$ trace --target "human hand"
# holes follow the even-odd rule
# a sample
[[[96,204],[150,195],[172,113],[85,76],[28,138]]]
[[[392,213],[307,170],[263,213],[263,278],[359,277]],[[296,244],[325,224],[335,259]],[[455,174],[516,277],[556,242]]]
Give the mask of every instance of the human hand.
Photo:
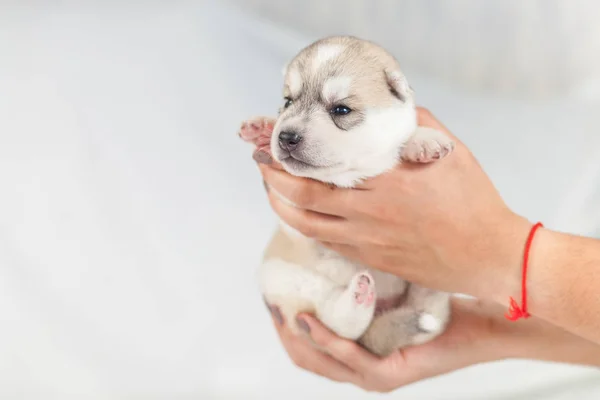
[[[496,303],[454,297],[452,301],[452,319],[446,331],[432,341],[424,344],[399,350],[384,358],[378,358],[351,341],[337,337],[311,315],[301,313],[298,317],[305,321],[309,331],[304,336],[296,336],[287,327],[276,307],[271,306],[273,321],[283,346],[294,363],[300,368],[334,381],[350,383],[368,391],[389,392],[418,381],[431,378],[474,365],[505,359],[526,359],[600,367],[600,346],[535,317],[516,324],[504,318],[504,308]]]
[[[426,344],[400,350],[384,358],[378,358],[362,348],[355,342],[340,338],[331,332],[312,316],[303,313],[297,317],[304,319],[311,333],[301,336],[295,336],[287,327],[280,314],[274,320],[281,342],[292,360],[298,367],[335,381],[350,383],[369,391],[388,392],[411,383],[443,374],[472,365],[502,358],[504,354],[509,354],[510,350],[498,339],[501,326],[507,322],[502,320],[502,311],[496,305],[486,304],[478,301],[454,298],[452,305],[453,319],[443,335]]]
[[[435,289],[469,294],[481,298],[506,299],[506,294],[518,294],[522,248],[531,224],[508,209],[486,174],[466,147],[426,110],[419,108],[419,126],[427,126],[441,130],[453,138],[457,145],[453,153],[442,160],[429,164],[400,164],[396,169],[367,181],[355,189],[335,188],[317,181],[293,176],[285,172],[278,166],[259,164],[263,178],[270,188],[269,199],[272,207],[282,220],[305,235],[316,239],[339,253],[370,266],[401,276],[407,280]],[[296,208],[281,200],[280,195],[292,202]]]

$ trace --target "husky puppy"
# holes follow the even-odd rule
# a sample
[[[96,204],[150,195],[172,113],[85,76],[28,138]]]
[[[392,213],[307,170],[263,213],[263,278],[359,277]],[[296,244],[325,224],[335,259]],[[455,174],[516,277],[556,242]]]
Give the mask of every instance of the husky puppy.
[[[396,59],[384,49],[372,42],[349,36],[335,36],[319,40],[300,51],[284,68],[283,104],[277,119],[258,117],[243,123],[239,133],[241,138],[255,145],[261,155],[270,154],[289,174],[309,178],[345,188],[351,188],[364,180],[391,170],[400,162],[424,163],[439,160],[452,152],[454,144],[444,133],[430,128],[418,127],[414,95]],[[293,331],[300,333],[294,317],[301,312],[311,313],[339,336],[356,341],[375,354],[384,356],[400,348],[427,342],[444,332],[450,317],[450,295],[413,284],[400,278],[352,261],[322,246],[313,239],[305,237],[282,222],[267,248],[259,272],[260,288],[267,302],[278,307]]]

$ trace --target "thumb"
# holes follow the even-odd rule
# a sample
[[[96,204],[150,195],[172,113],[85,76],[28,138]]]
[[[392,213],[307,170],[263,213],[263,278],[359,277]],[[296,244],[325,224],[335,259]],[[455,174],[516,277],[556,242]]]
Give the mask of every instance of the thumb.
[[[442,131],[447,135],[458,145],[464,146],[464,144],[444,125],[434,116],[432,112],[425,108],[420,106],[416,108],[417,110],[417,120],[418,126],[431,128]]]

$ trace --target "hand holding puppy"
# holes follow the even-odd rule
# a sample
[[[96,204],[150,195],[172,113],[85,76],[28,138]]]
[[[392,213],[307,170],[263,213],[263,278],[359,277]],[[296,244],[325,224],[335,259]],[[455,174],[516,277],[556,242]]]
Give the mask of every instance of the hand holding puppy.
[[[299,206],[291,207],[270,191],[269,200],[280,218],[302,233],[351,258],[433,288],[453,292],[462,292],[490,301],[452,298],[452,320],[446,331],[431,342],[397,351],[384,358],[377,358],[353,342],[336,336],[310,315],[302,314],[297,317],[304,322],[306,334],[300,337],[289,330],[288,323],[274,309],[274,323],[282,343],[293,362],[302,368],[335,381],[351,383],[368,391],[387,392],[412,383],[476,364],[508,358],[532,359],[595,366],[600,366],[600,340],[595,327],[600,321],[590,316],[598,309],[590,306],[594,296],[585,298],[574,293],[564,294],[560,287],[595,287],[590,274],[583,276],[588,285],[570,283],[564,267],[573,263],[582,271],[594,272],[594,260],[600,260],[598,241],[545,231],[537,238],[535,263],[530,274],[533,287],[532,299],[537,317],[514,324],[505,318],[507,295],[517,296],[520,285],[523,246],[532,224],[509,210],[473,156],[459,140],[453,138],[457,145],[452,155],[444,160],[428,165],[403,164],[391,172],[372,179],[353,190],[341,189],[289,175],[266,154],[254,158],[269,163],[259,165],[265,182]],[[435,128],[452,136],[426,109],[418,108],[419,125]],[[553,297],[544,294],[554,292],[564,295]],[[315,342],[323,351],[314,348]]]
[[[522,247],[531,224],[508,209],[491,182],[468,149],[425,109],[418,108],[419,126],[432,128],[450,135],[458,145],[451,155],[435,163],[427,164],[403,163],[392,171],[369,180],[355,189],[334,188],[316,181],[292,176],[275,167],[261,164],[260,169],[266,183],[298,207],[291,206],[272,192],[269,197],[272,207],[282,220],[305,235],[316,239],[330,248],[355,260],[431,288],[452,292],[460,292],[487,299],[497,293],[506,294],[518,286]]]

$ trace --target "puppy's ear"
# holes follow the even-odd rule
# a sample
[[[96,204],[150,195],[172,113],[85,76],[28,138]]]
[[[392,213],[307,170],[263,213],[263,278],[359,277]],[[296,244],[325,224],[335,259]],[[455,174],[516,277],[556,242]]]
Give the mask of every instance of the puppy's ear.
[[[402,101],[405,102],[409,99],[413,97],[414,93],[413,89],[409,85],[404,74],[398,70],[385,69],[385,74],[389,87],[392,93]]]
[[[281,73],[283,77],[285,77],[287,73],[289,66],[290,63],[288,62],[287,61],[283,67],[282,66]]]

